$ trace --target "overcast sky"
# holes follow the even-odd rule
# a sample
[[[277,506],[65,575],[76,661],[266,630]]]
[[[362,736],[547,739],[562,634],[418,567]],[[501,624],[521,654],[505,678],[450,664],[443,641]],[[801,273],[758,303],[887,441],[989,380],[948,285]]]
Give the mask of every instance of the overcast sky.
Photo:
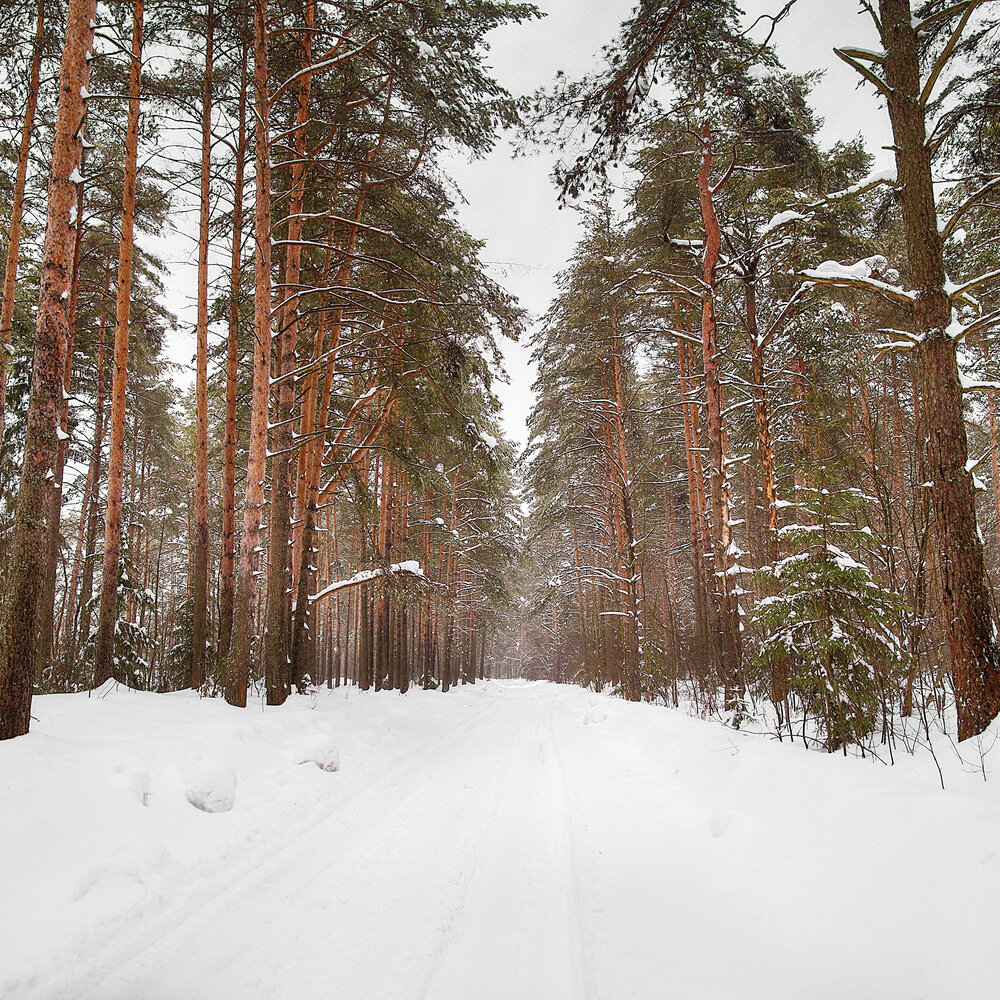
[[[534,316],[543,313],[554,294],[556,274],[563,268],[579,235],[576,212],[559,209],[550,176],[555,154],[544,149],[531,156],[512,159],[510,142],[504,137],[490,156],[474,162],[455,156],[446,158],[445,166],[465,196],[458,213],[466,229],[486,243],[483,255],[495,279],[509,289]],[[858,13],[858,0],[799,0],[773,39],[786,68],[798,72],[822,68],[827,74],[813,93],[814,104],[825,123],[820,139],[825,146],[863,133],[880,169],[891,164],[891,156],[879,148],[889,142],[888,120],[871,89],[857,90],[855,74],[832,54],[833,45],[877,46],[874,31],[867,17]],[[600,47],[612,38],[633,7],[633,0],[539,0],[537,5],[547,13],[543,19],[498,29],[490,37],[490,60],[496,77],[513,95],[524,95],[551,84],[558,69],[576,77],[594,67]],[[197,211],[181,212],[177,231],[152,242],[172,266],[166,304],[181,318],[180,331],[167,344],[168,355],[179,365],[178,382],[193,382],[195,264],[197,232]],[[504,427],[508,436],[524,445],[533,378],[526,344],[504,343],[510,385],[497,387],[504,405]],[[778,11],[786,0],[744,0],[748,24],[761,13]],[[213,338],[225,336],[222,327],[212,331]]]
[[[482,258],[492,263],[491,273],[535,315],[543,313],[555,292],[554,278],[567,261],[579,236],[576,212],[558,209],[550,174],[555,156],[545,149],[531,157],[512,159],[509,141],[502,141],[487,159],[472,162],[453,156],[445,164],[466,197],[458,212],[467,230],[487,243]],[[786,67],[795,73],[824,68],[826,76],[813,93],[814,105],[825,122],[820,138],[825,147],[863,132],[870,150],[878,155],[878,167],[891,165],[891,156],[880,148],[890,142],[887,116],[871,89],[857,90],[855,73],[832,54],[833,45],[877,46],[869,19],[858,13],[858,0],[800,0],[779,27],[773,40]],[[537,5],[548,13],[544,20],[499,29],[491,35],[491,62],[498,80],[515,95],[529,94],[551,82],[560,68],[575,77],[594,67],[601,45],[610,40],[634,6],[632,0],[540,0]],[[512,384],[500,388],[507,435],[524,444],[533,377],[526,344],[506,344],[505,355]],[[775,12],[784,5],[784,0],[745,0],[749,25],[760,13]]]

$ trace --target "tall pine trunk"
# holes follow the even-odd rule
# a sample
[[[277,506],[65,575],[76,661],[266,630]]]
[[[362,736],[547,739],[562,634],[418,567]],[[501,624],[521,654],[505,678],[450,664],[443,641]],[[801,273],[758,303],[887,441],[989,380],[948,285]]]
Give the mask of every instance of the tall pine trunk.
[[[702,337],[707,406],[706,411],[708,428],[711,512],[715,582],[713,586],[717,624],[714,637],[718,662],[725,689],[726,707],[738,712],[737,690],[739,685],[740,640],[738,612],[728,576],[731,535],[730,520],[730,498],[725,466],[727,448],[725,423],[723,413],[723,392],[719,377],[715,301],[716,272],[721,253],[721,231],[714,205],[714,190],[710,183],[713,153],[711,128],[706,124],[702,131],[702,158],[698,178],[699,199],[706,240],[703,263],[702,320]]]
[[[97,358],[97,374],[94,428],[90,459],[83,495],[72,571],[66,599],[67,605],[64,622],[64,638],[65,658],[63,672],[66,679],[73,678],[77,645],[77,595],[81,574],[86,575],[86,564],[89,550],[84,547],[85,540],[89,539],[89,526],[93,518],[93,509],[97,506],[101,475],[102,445],[105,426],[104,409],[105,336],[106,319],[102,308],[99,324]]]
[[[212,131],[211,126],[213,68],[213,45],[214,17],[213,0],[207,0],[205,35],[205,62],[201,124],[201,171],[197,292],[196,402],[196,457],[193,580],[192,592],[193,604],[191,687],[199,690],[205,679],[207,632],[209,531],[208,526],[208,397],[207,376],[208,354],[208,266],[210,207],[211,152]]]
[[[122,518],[127,374],[136,186],[144,0],[134,1],[129,95],[117,292],[107,497],[99,620],[95,652],[94,685],[98,686],[113,675],[118,581],[120,561]]]
[[[886,51],[886,74],[891,96],[888,102],[892,127],[904,229],[912,284],[917,293],[913,308],[914,330],[920,341],[914,349],[924,422],[923,446],[932,502],[942,613],[950,652],[960,741],[982,732],[1000,710],[1000,660],[995,640],[990,594],[976,517],[972,476],[966,469],[968,450],[955,339],[949,333],[952,317],[938,226],[921,84],[917,36],[909,0],[879,0],[883,41]]]
[[[4,431],[8,358],[6,349],[11,341],[16,284],[24,209],[24,200],[31,142],[35,121],[39,93],[40,73],[44,42],[45,0],[38,0],[35,37],[33,44],[27,96],[12,199],[11,219],[2,293],[0,300],[0,441]]]
[[[39,601],[47,549],[47,533],[55,528],[50,522],[52,477],[58,449],[57,427],[62,402],[67,330],[66,300],[69,296],[75,235],[71,219],[76,200],[76,188],[82,143],[80,127],[84,117],[89,76],[88,54],[93,42],[96,0],[71,0],[67,16],[67,28],[60,69],[59,95],[51,161],[45,241],[43,252],[24,457],[0,617],[0,739],[11,738],[28,732],[37,639]]]
[[[227,346],[225,432],[222,481],[222,512],[219,598],[219,664],[226,664],[232,628],[235,593],[235,478],[237,438],[238,365],[242,247],[243,197],[246,145],[247,46],[245,41],[241,48],[241,72],[237,134],[235,144],[235,172],[233,193],[232,242]]]
[[[255,259],[253,372],[250,437],[242,535],[234,605],[233,624],[226,667],[225,696],[230,705],[246,706],[257,591],[254,573],[257,550],[260,540],[264,501],[270,380],[271,330],[271,246],[270,223],[271,207],[270,128],[270,102],[268,90],[268,0],[254,0],[254,69],[256,154]]]
[[[57,681],[54,656],[56,579],[61,545],[60,525],[69,423],[69,406],[74,337],[79,287],[79,272],[82,250],[84,191],[85,184],[81,181],[77,186],[76,225],[70,294],[67,303],[67,335],[64,366],[63,395],[59,417],[59,442],[53,478],[53,488],[50,501],[52,506],[44,584],[40,600],[39,616],[40,620],[36,672],[37,678],[44,678],[46,672],[51,672],[50,684]],[[81,151],[80,166],[81,174],[85,173],[86,149]]]
[[[291,612],[291,537],[292,493],[294,474],[292,423],[294,418],[295,388],[293,375],[296,365],[301,264],[304,221],[306,143],[311,85],[312,31],[315,8],[314,0],[308,0],[305,7],[305,30],[300,34],[301,66],[295,113],[294,154],[292,163],[284,276],[280,297],[285,302],[280,314],[279,373],[285,377],[278,387],[271,483],[271,536],[265,647],[265,669],[268,704],[282,704],[289,694],[292,680],[290,666],[292,647]]]

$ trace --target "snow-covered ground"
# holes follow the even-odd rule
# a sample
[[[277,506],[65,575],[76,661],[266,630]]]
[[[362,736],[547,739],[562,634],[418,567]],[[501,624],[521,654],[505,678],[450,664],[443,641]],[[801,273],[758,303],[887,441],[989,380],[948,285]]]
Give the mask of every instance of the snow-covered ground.
[[[676,997],[703,1000],[996,997],[999,988],[1000,775],[990,781],[940,747],[946,792],[927,753],[895,766],[815,753],[652,706],[630,704],[564,685],[491,682],[451,692],[367,693],[344,689],[296,699],[279,709],[241,711],[188,694],[152,695],[107,688],[95,695],[36,698],[31,734],[0,745],[0,997],[87,1000],[418,1000],[573,1000]]]

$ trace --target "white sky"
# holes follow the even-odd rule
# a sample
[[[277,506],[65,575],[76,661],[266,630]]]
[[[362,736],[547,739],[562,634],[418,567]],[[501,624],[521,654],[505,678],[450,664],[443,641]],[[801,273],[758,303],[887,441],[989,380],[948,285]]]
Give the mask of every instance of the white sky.
[[[463,224],[475,237],[486,241],[483,257],[495,278],[517,296],[533,316],[542,315],[555,292],[554,278],[569,258],[579,234],[576,212],[559,209],[550,176],[555,157],[550,150],[514,160],[507,138],[487,158],[473,162],[453,155],[443,163],[465,196],[458,213]],[[867,17],[858,13],[858,0],[799,0],[791,15],[780,25],[773,41],[787,68],[795,72],[824,68],[827,74],[813,92],[813,103],[826,123],[820,135],[825,146],[863,133],[880,169],[891,164],[891,156],[879,148],[889,142],[888,120],[871,89],[857,91],[855,73],[832,54],[833,45],[877,46],[874,31]],[[551,84],[558,69],[576,77],[594,67],[600,46],[614,37],[621,22],[632,12],[633,0],[539,0],[538,6],[548,14],[541,20],[499,29],[490,36],[490,59],[497,79],[517,97]],[[181,329],[168,345],[168,354],[182,369],[177,380],[187,384],[194,351],[195,251],[198,213],[189,210],[178,217],[182,233],[173,233],[154,243],[172,267],[167,296],[169,307],[180,317]],[[510,386],[496,386],[504,406],[504,428],[508,436],[523,445],[534,377],[526,344],[504,343]],[[749,20],[764,12],[777,12],[785,0],[743,0]]]

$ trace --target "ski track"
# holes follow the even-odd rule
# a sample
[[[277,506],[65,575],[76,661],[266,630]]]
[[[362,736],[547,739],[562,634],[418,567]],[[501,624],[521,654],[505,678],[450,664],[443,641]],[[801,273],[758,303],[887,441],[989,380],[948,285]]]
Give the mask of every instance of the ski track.
[[[492,683],[469,692],[381,702],[361,720],[425,720],[394,752],[351,758],[301,817],[244,832],[190,878],[50,949],[51,963],[6,1000],[384,1000],[757,1000],[824,1000],[849,996],[937,1000],[948,995],[994,997],[993,922],[974,915],[992,913],[1000,886],[1000,858],[993,845],[1000,822],[1000,802],[971,781],[947,796],[933,788],[933,777],[797,751],[656,707],[631,705],[570,687]],[[960,837],[966,862],[957,866],[954,845]],[[908,853],[907,834],[922,838]]]
[[[240,858],[230,870],[222,864],[205,890],[147,920],[133,910],[114,932],[104,926],[87,948],[74,947],[74,958],[89,950],[102,953],[100,963],[82,972],[78,967],[53,996],[63,1000],[192,1000],[198,997],[218,997],[222,986],[207,983],[245,975],[236,965],[246,957],[252,967],[260,964],[250,944],[256,924],[265,923],[265,937],[276,926],[281,945],[261,943],[260,954],[287,952],[291,960],[301,949],[287,930],[295,927],[297,908],[304,919],[332,909],[328,898],[320,899],[316,879],[342,869],[355,853],[371,852],[372,844],[365,839],[401,819],[411,802],[425,791],[421,781],[429,766],[443,765],[467,743],[482,716],[497,705],[492,700],[455,724],[417,756],[409,748],[380,767],[384,771],[345,799],[332,799],[319,814],[290,832],[284,842],[265,844],[256,856]],[[246,997],[271,997],[270,974],[285,967],[281,961],[255,974],[259,988],[248,982]],[[332,898],[343,898],[342,890],[334,885]],[[317,995],[327,997],[329,982]],[[56,963],[72,969],[73,960]]]

